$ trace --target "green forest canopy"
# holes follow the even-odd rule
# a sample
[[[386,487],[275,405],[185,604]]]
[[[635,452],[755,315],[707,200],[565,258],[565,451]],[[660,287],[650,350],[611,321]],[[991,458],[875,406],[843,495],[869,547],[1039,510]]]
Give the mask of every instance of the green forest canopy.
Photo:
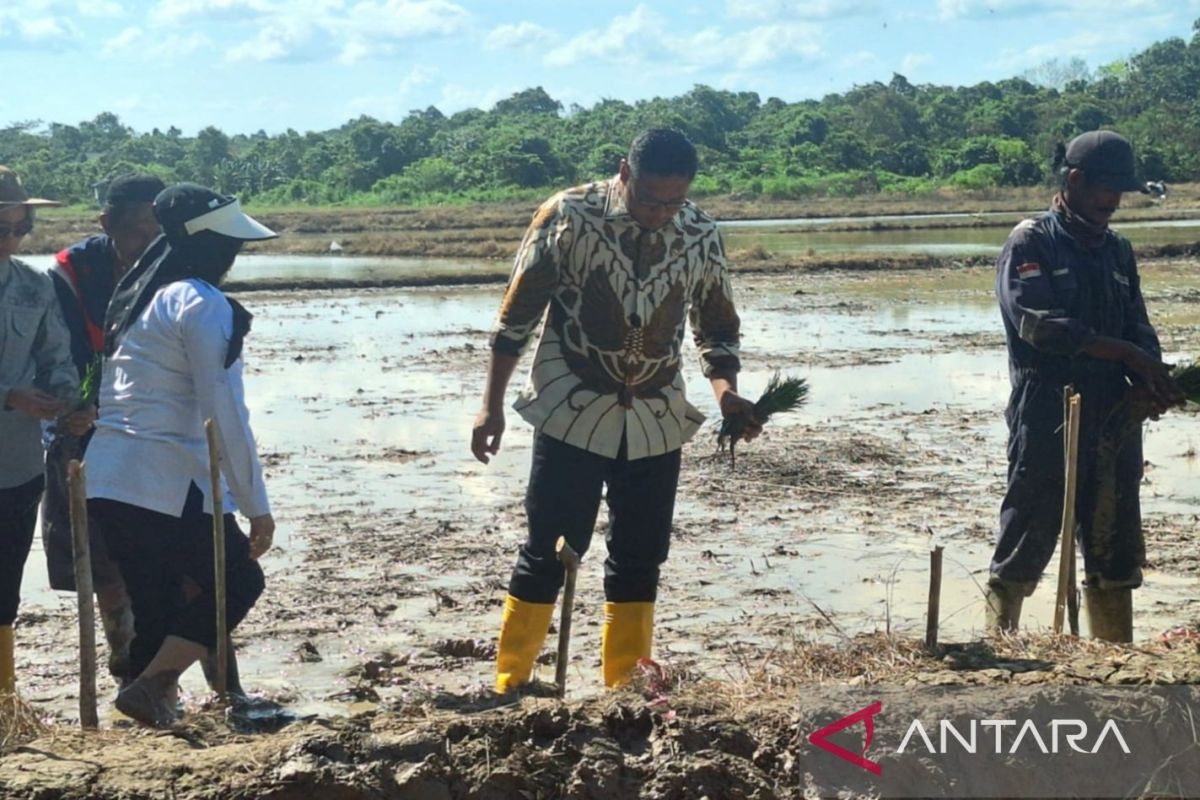
[[[25,121],[0,129],[0,161],[16,169],[34,193],[74,203],[91,201],[96,185],[127,171],[151,171],[169,181],[191,180],[268,205],[409,204],[497,200],[528,196],[612,173],[635,133],[651,125],[670,125],[685,131],[701,149],[702,171],[694,186],[694,194],[737,193],[781,199],[882,192],[920,193],[944,186],[972,189],[1035,184],[1046,179],[1053,145],[1080,132],[1109,126],[1134,140],[1143,177],[1178,182],[1200,179],[1200,18],[1189,41],[1172,37],[1093,73],[1079,60],[1049,62],[1021,77],[963,87],[914,85],[901,75],[814,100],[793,103],[699,85],[682,96],[629,103],[607,98],[588,108],[565,108],[538,86],[515,94],[486,111],[471,108],[447,117],[434,107],[413,111],[398,124],[363,116],[327,132],[229,135],[211,126],[188,138],[175,128],[137,134],[109,112],[77,125]]]

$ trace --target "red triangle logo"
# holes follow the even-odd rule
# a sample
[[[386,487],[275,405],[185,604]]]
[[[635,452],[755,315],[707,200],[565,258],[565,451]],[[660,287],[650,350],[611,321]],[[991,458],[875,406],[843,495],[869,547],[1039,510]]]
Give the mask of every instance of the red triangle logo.
[[[880,765],[863,757],[873,741],[875,715],[881,713],[882,707],[881,701],[877,701],[871,705],[860,710],[810,734],[808,738],[810,743],[877,776],[883,773]],[[857,754],[829,741],[828,737],[852,726],[860,721],[864,723],[866,733],[862,751]]]

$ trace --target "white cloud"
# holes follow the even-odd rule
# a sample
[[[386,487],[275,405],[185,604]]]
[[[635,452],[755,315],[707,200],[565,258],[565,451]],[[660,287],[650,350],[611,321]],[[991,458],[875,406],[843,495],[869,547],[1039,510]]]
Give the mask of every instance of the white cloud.
[[[349,29],[384,38],[404,39],[429,35],[446,35],[459,31],[470,19],[471,15],[461,6],[448,0],[386,0],[379,2],[369,0],[355,4],[349,11],[346,20]]]
[[[147,52],[154,58],[166,59],[183,57],[202,50],[215,48],[215,43],[206,35],[197,32],[183,35],[173,34],[157,40],[149,47]]]
[[[138,26],[132,26],[124,29],[106,41],[101,51],[101,55],[107,58],[119,58],[127,51],[135,47],[138,56],[148,56],[152,59],[165,61],[180,58],[201,50],[214,47],[213,41],[207,36],[198,32],[187,34],[170,33],[165,35],[158,33],[151,35]]]
[[[250,19],[268,15],[275,11],[284,11],[269,0],[159,0],[158,4],[150,11],[150,21],[160,25],[180,25],[202,20],[209,21],[232,21]]]
[[[32,44],[60,42],[78,37],[78,32],[74,25],[67,18],[53,17],[36,18],[19,20],[16,26],[20,36],[25,42]]]
[[[80,16],[96,18],[123,16],[125,12],[121,4],[115,0],[7,0],[0,11],[0,15],[8,14],[14,18],[54,16]]]
[[[78,13],[85,17],[98,18],[114,18],[124,16],[125,12],[121,4],[112,0],[95,0],[91,2],[82,1],[77,3]]]
[[[411,69],[401,80],[398,88],[400,92],[405,94],[418,87],[431,83],[439,72],[437,68],[422,64],[418,64]]]
[[[606,29],[595,29],[582,33],[549,52],[544,58],[544,63],[549,66],[561,67],[587,60],[634,60],[642,53],[652,53],[662,47],[662,36],[668,26],[664,17],[641,4],[628,14],[615,17]]]
[[[83,40],[83,36],[74,19],[79,17],[94,18],[106,18],[122,16],[123,12],[122,6],[112,0],[98,0],[91,2],[84,0],[0,0],[0,48],[19,49],[35,48],[53,50],[61,50],[73,47]]]
[[[900,62],[900,73],[907,77],[911,76],[923,66],[932,62],[934,57],[927,53],[907,53]]]
[[[228,62],[271,62],[320,60],[334,56],[338,52],[336,44],[316,25],[304,19],[294,18],[290,19],[274,19],[266,22],[254,37],[228,48],[224,54]]]
[[[821,56],[822,29],[814,24],[797,22],[759,26],[750,30],[733,32],[713,26],[691,34],[680,35],[664,17],[640,4],[630,14],[614,18],[607,28],[587,31],[547,53],[543,60],[547,66],[560,67],[587,61],[603,60],[635,67],[642,63],[653,63],[659,68],[664,62],[684,71],[691,71],[706,66],[730,66],[739,69],[751,69],[786,60],[813,60]]]
[[[821,39],[821,29],[815,26],[801,23],[764,26],[745,32],[725,37],[725,46],[716,49],[721,52],[720,60],[732,59],[741,68],[747,69],[764,66],[781,60],[815,60],[822,54]]]
[[[880,3],[873,0],[726,0],[726,12],[732,19],[773,20],[783,18],[810,19],[837,19],[873,13],[880,11]]]
[[[484,43],[486,50],[497,51],[519,49],[526,49],[547,44],[557,38],[553,32],[543,27],[528,21],[523,21],[517,24],[505,24],[499,26],[486,36]]]
[[[109,57],[120,54],[126,49],[131,47],[143,37],[143,30],[139,27],[133,26],[126,28],[106,41],[101,51],[102,56]]]
[[[396,55],[411,40],[452,34],[464,28],[470,20],[470,14],[461,6],[448,0],[366,0],[348,6],[341,0],[318,0],[300,6],[271,0],[161,0],[164,19],[185,20],[196,14],[205,14],[211,19],[222,19],[240,9],[254,16],[261,27],[255,35],[232,46],[225,53],[229,61],[310,61],[336,57],[343,63],[355,63],[366,58]]]
[[[415,66],[401,78],[394,92],[386,95],[371,95],[352,98],[345,106],[351,116],[365,115],[383,119],[401,119],[413,106],[412,94],[414,90],[432,83],[438,73],[438,69],[422,64]]]

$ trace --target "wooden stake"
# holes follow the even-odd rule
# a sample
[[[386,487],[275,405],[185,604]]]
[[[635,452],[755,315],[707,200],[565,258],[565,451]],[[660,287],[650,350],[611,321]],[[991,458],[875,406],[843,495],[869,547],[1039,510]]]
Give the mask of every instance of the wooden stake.
[[[1074,581],[1075,537],[1074,531],[1076,522],[1075,505],[1077,490],[1077,473],[1079,434],[1082,398],[1068,386],[1069,395],[1065,396],[1066,415],[1064,432],[1065,448],[1065,485],[1061,537],[1060,564],[1054,619],[1054,633],[1059,634],[1063,633],[1064,621],[1071,596],[1075,591]],[[1072,626],[1073,633],[1077,633],[1077,609]]]
[[[220,453],[218,444],[216,423],[212,418],[204,421],[209,451],[213,525],[214,573],[214,589],[216,612],[216,684],[214,688],[218,696],[223,699],[227,697],[228,669],[228,645],[227,622],[225,537],[223,515],[223,494],[221,488]]]
[[[1079,636],[1079,594],[1076,581],[1076,559],[1072,557],[1070,561],[1067,592],[1067,618],[1072,636]],[[1075,396],[1074,386],[1069,384],[1064,389],[1063,397],[1064,411],[1063,445],[1064,449],[1064,466],[1070,459],[1070,453],[1068,432],[1070,425],[1071,413],[1070,408],[1071,398]],[[1074,538],[1072,530],[1072,549],[1074,549]]]
[[[565,572],[564,588],[560,620],[555,681],[558,696],[564,698],[569,657],[569,645],[577,575],[580,564],[580,558],[562,536],[556,540],[556,553],[559,560],[563,563]]]
[[[937,546],[930,553],[930,562],[931,566],[927,618],[927,626],[925,643],[927,648],[932,649],[937,646],[940,609],[940,596],[942,580],[943,546]]]
[[[86,729],[98,728],[97,694],[96,689],[96,649],[94,607],[94,589],[91,565],[85,478],[82,464],[73,458],[68,465],[68,489],[73,548],[73,563],[77,594],[77,604],[79,621],[80,677],[79,708],[81,726]]]

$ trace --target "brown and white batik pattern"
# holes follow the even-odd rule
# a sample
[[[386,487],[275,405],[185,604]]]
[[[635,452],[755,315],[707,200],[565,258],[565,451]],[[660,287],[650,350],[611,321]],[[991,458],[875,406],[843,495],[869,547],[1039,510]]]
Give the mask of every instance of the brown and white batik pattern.
[[[735,375],[739,368],[739,320],[732,299],[724,250],[716,224],[690,202],[660,231],[641,229],[628,213],[620,183],[616,178],[567,190],[548,200],[536,213],[521,245],[492,336],[492,348],[501,353],[520,354],[541,324],[541,336],[528,383],[514,407],[525,419],[548,436],[608,457],[615,457],[625,434],[629,459],[659,455],[678,448],[694,434],[705,417],[687,401],[679,363],[686,321],[691,323],[704,375]]]

